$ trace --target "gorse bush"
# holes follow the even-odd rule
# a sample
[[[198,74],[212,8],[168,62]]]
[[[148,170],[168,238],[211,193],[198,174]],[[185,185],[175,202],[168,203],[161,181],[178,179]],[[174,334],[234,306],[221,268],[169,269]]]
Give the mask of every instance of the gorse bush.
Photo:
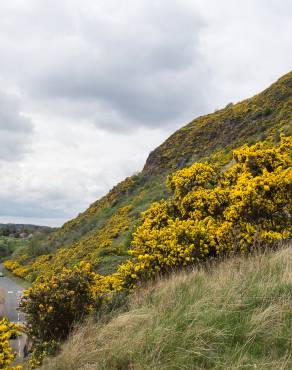
[[[64,268],[60,271],[51,273],[39,278],[32,288],[26,290],[20,306],[26,315],[26,332],[32,340],[33,346],[33,351],[31,356],[29,362],[31,368],[36,368],[41,364],[42,360],[45,356],[54,354],[60,341],[66,339],[75,322],[79,321],[93,309],[95,303],[93,290],[95,275],[91,270],[89,263],[82,263],[71,270]]]
[[[87,262],[83,261],[72,268],[63,268],[59,270],[51,270],[37,279],[31,288],[25,291],[21,304],[21,308],[26,315],[26,331],[31,341],[33,350],[29,360],[29,365],[31,369],[38,368],[41,364],[44,357],[54,355],[58,349],[61,342],[65,340],[73,328],[76,323],[80,323],[84,317],[94,311],[98,313],[98,316],[110,311],[120,304],[120,300],[116,297],[126,297],[126,291],[119,293],[122,289],[120,278],[114,274],[110,276],[103,276],[93,272],[91,265]]]
[[[134,257],[118,269],[125,287],[133,287],[139,279],[148,278],[159,272],[164,272],[170,269],[188,265],[209,257],[224,253],[235,252],[249,252],[253,247],[268,246],[274,244],[280,240],[287,239],[291,234],[292,184],[291,155],[292,143],[291,138],[282,137],[280,144],[276,146],[263,142],[250,147],[244,146],[234,152],[234,164],[223,171],[210,164],[196,163],[189,167],[178,171],[168,178],[168,186],[174,195],[168,200],[155,203],[144,213],[142,225],[138,227],[133,236],[132,248],[129,253]]]
[[[21,308],[26,315],[26,332],[32,340],[33,346],[33,351],[30,361],[31,368],[35,368],[39,366],[44,356],[54,354],[57,349],[60,342],[66,339],[76,322],[81,322],[83,318],[94,310],[98,310],[101,300],[101,296],[108,292],[120,290],[117,284],[118,280],[110,276],[106,277],[101,276],[93,272],[89,263],[83,261],[72,269],[64,268],[59,271],[52,271],[46,275],[37,279],[32,288],[25,291],[21,304]]]
[[[21,305],[22,310],[27,314],[27,330],[30,336],[40,338],[45,341],[56,340],[61,340],[66,338],[74,322],[90,312],[95,305],[93,290],[95,279],[95,275],[91,270],[90,264],[84,263],[80,263],[80,265],[70,269],[63,268],[61,271],[39,278],[32,288],[26,290]]]
[[[21,370],[23,366],[11,366],[11,364],[15,357],[15,354],[13,354],[9,343],[9,340],[16,337],[21,334],[20,333],[20,329],[16,324],[12,323],[11,323],[5,318],[1,320],[0,321],[0,369],[15,370]]]

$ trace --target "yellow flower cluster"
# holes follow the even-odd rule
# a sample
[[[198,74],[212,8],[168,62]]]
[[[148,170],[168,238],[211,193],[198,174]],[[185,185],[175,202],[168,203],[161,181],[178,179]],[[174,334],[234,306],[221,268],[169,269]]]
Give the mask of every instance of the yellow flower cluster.
[[[190,191],[195,188],[205,188],[211,186],[215,184],[217,175],[215,169],[211,166],[207,164],[201,163],[195,163],[190,167],[184,168],[170,176],[167,181],[169,188],[173,191],[176,198],[182,198]]]
[[[13,370],[21,370],[24,368],[21,366],[10,366],[11,362],[14,360],[15,356],[11,351],[11,348],[9,342],[10,339],[19,335],[20,333],[20,328],[15,324],[11,323],[5,318],[1,320],[0,321],[0,369]]]
[[[10,260],[8,260],[3,263],[6,269],[10,270],[15,275],[23,279],[25,279],[28,273],[28,269],[25,267],[20,265],[18,261]]]
[[[292,138],[282,137],[281,142],[277,147],[265,142],[250,147],[244,146],[234,152],[234,164],[222,171],[209,164],[196,163],[190,167],[176,172],[168,180],[168,184],[173,193],[173,197],[168,200],[155,203],[143,215],[143,222],[133,235],[132,249],[130,253],[134,258],[118,268],[124,286],[133,287],[137,280],[148,278],[153,274],[186,265],[210,256],[231,251],[237,251],[246,252],[255,247],[267,246],[279,240],[288,238],[291,234],[292,188],[291,152],[292,146]]]

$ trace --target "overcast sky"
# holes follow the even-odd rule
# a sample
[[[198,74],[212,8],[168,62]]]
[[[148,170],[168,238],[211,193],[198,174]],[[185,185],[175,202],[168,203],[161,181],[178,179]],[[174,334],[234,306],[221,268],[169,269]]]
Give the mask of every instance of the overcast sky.
[[[0,222],[19,222],[58,225],[75,216],[125,177],[141,169],[149,153],[174,131],[197,116],[253,95],[266,87],[292,68],[292,0],[98,0],[2,0],[0,7]]]

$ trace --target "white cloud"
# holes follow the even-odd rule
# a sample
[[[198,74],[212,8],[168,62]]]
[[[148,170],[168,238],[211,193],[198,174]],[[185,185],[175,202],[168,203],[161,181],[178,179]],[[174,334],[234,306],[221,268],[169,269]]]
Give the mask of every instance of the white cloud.
[[[204,29],[201,40],[206,62],[210,66],[212,83],[211,97],[217,104],[217,108],[223,106],[232,101],[239,101],[257,93],[274,82],[280,77],[291,70],[292,60],[292,11],[292,3],[288,0],[268,0],[224,1],[209,0],[207,1],[199,0],[201,14],[209,26]]]
[[[199,88],[207,83],[207,69],[200,54],[199,35],[203,27],[201,16],[186,2],[161,0],[155,3],[147,3],[143,1],[129,1],[122,3],[111,0],[96,2],[90,0],[80,1],[42,1],[28,1],[29,5],[21,11],[7,5],[6,12],[11,21],[2,23],[2,44],[6,51],[3,65],[7,70],[16,74],[19,86],[38,104],[43,103],[42,109],[58,111],[59,115],[64,114],[74,119],[76,113],[94,122],[98,128],[114,130],[134,129],[143,125],[147,127],[168,125],[176,119],[190,119],[195,111],[200,112],[207,108]],[[20,70],[18,63],[20,57],[22,62]],[[13,71],[13,61],[18,61]],[[17,28],[12,27],[12,23],[17,24]]]

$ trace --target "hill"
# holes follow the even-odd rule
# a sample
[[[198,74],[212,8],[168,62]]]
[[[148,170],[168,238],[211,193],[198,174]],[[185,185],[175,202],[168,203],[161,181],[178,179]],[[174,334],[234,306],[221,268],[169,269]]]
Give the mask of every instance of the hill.
[[[54,359],[47,358],[42,370],[94,370],[122,370],[131,369],[135,370],[198,369],[260,369],[264,370],[291,369],[292,293],[292,251],[290,247],[279,251],[232,258],[194,271],[179,273],[153,283],[131,295],[124,312],[115,311],[98,323],[90,321],[75,332],[63,346],[60,354]]]
[[[105,196],[91,205],[86,211],[80,214],[74,219],[66,223],[58,230],[15,256],[13,262],[10,266],[13,272],[28,280],[34,280],[36,276],[52,268],[56,269],[65,265],[69,267],[81,260],[90,261],[96,272],[105,275],[111,274],[123,262],[128,258],[127,252],[132,239],[132,232],[140,221],[140,213],[148,208],[150,204],[157,200],[168,197],[168,192],[164,184],[167,176],[175,170],[197,162],[207,161],[216,163],[222,166],[228,165],[232,159],[232,150],[246,143],[251,144],[267,138],[277,141],[281,129],[287,134],[291,133],[292,101],[292,72],[290,72],[260,94],[236,104],[230,104],[223,109],[208,115],[197,118],[176,132],[160,146],[150,154],[143,169],[139,174],[126,179],[115,187]]]

